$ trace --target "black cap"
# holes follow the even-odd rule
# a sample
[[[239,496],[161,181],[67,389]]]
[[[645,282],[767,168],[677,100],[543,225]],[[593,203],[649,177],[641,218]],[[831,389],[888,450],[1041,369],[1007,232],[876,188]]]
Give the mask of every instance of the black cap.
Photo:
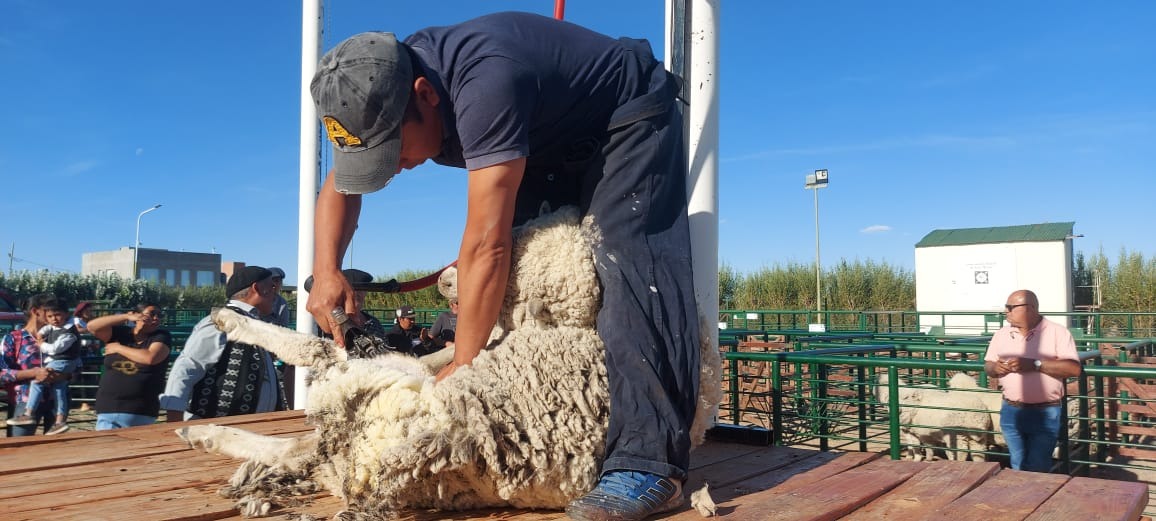
[[[400,306],[396,311],[396,316],[399,318],[414,318],[416,315],[415,311],[413,307],[408,305]]]
[[[312,96],[334,150],[333,159],[334,188],[341,194],[364,194],[382,189],[400,169],[401,125],[413,85],[413,69],[408,52],[392,33],[370,32],[355,35],[340,43],[321,58],[310,86]]]
[[[226,297],[230,298],[235,294],[243,290],[248,288],[253,284],[264,280],[271,277],[274,274],[269,270],[265,268],[257,266],[247,266],[235,272],[228,280],[226,284]]]
[[[367,272],[357,269],[351,269],[342,270],[342,273],[346,279],[350,284],[365,284],[373,282],[373,276]]]

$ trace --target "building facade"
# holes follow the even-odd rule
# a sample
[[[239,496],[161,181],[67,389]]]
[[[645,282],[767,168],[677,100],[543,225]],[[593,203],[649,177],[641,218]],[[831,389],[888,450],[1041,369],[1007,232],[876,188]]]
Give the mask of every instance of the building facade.
[[[223,285],[221,255],[216,253],[177,252],[161,249],[141,248],[138,256],[132,247],[123,247],[117,250],[84,253],[82,257],[81,275],[100,274],[114,274],[126,279],[134,279],[134,263],[136,264],[140,279],[175,287],[198,287]]]
[[[990,332],[1002,326],[1003,306],[1011,292],[1021,289],[1031,290],[1039,297],[1041,314],[1064,313],[1073,311],[1073,254],[1072,243],[1074,222],[1063,222],[1001,227],[937,230],[931,232],[915,245],[916,291],[916,307],[920,315],[921,328],[927,330],[933,326],[942,326],[947,334],[975,334],[986,331]],[[1068,324],[1068,317],[1049,317],[1062,324]],[[951,315],[951,311],[976,313],[968,315]]]

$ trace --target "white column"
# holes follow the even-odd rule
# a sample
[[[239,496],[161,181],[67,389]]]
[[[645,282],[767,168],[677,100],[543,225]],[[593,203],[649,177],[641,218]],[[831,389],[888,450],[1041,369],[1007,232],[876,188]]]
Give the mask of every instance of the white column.
[[[312,274],[313,260],[315,202],[319,187],[318,120],[315,107],[310,92],[310,84],[315,73],[320,53],[320,35],[322,28],[322,0],[303,0],[302,30],[300,112],[300,124],[298,252],[296,327],[298,331],[312,333],[315,328],[315,322],[307,310],[308,294],[301,285]],[[306,382],[307,369],[299,367],[294,370],[294,409],[301,409],[305,407],[307,391]]]
[[[667,24],[666,55],[671,69],[685,77],[684,98],[689,104],[686,110],[686,130],[689,163],[687,183],[689,198],[688,210],[694,267],[695,296],[699,307],[700,321],[715,346],[718,341],[718,129],[718,101],[719,51],[718,40],[719,6],[717,0],[672,0],[684,2],[685,12],[680,17],[677,5],[667,4]],[[670,64],[670,60],[679,59],[680,51],[683,64]],[[682,42],[676,41],[676,35],[682,33]],[[681,29],[675,25],[681,18],[683,25]]]

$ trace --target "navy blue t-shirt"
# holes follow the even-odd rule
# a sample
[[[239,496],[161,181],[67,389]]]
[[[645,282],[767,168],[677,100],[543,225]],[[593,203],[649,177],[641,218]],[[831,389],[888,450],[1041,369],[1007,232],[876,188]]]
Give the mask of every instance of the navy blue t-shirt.
[[[433,160],[440,164],[475,170],[518,158],[528,158],[528,166],[557,164],[573,142],[605,133],[615,109],[649,90],[649,70],[656,62],[644,41],[615,39],[567,22],[527,13],[496,13],[451,26],[426,28],[404,40],[421,60],[425,75],[438,91],[445,132],[441,154]]]

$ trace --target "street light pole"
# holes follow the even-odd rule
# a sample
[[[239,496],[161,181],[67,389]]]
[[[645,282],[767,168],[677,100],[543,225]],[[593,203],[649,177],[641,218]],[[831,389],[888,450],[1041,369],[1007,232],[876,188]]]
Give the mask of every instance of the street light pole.
[[[828,171],[824,169],[815,170],[813,174],[807,174],[805,182],[805,189],[814,190],[815,236],[816,252],[815,259],[816,289],[816,311],[821,313],[822,309],[821,278],[820,245],[819,222],[818,189],[828,187]]]
[[[141,218],[146,214],[155,210],[156,210],[162,206],[161,204],[157,204],[152,207],[141,212],[138,216],[136,222],[136,234],[134,244],[133,280],[139,279],[139,264],[138,266],[140,241],[139,239]]]

